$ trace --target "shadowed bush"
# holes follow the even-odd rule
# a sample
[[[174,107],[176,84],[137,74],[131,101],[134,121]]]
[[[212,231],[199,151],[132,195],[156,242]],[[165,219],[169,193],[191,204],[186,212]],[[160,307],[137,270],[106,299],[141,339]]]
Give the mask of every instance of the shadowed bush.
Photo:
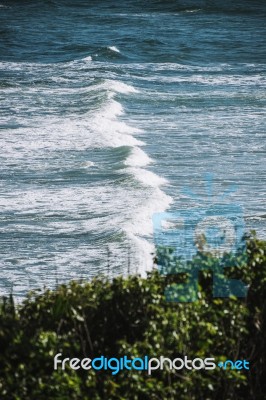
[[[228,256],[226,272],[228,276],[243,280],[248,286],[247,298],[239,299],[232,296],[228,298],[212,298],[212,270],[217,260],[208,255],[197,255],[193,262],[201,265],[198,293],[199,300],[189,303],[167,302],[165,298],[165,288],[174,283],[180,283],[186,279],[186,273],[178,274],[180,262],[172,257],[171,252],[164,255],[165,265],[171,265],[165,276],[154,270],[145,279],[138,276],[115,279],[111,282],[103,278],[95,279],[88,283],[71,282],[66,285],[61,285],[54,290],[31,292],[21,306],[15,306],[12,297],[2,299],[0,310],[0,399],[7,400],[102,399],[138,400],[165,399],[225,400],[230,399],[263,399],[266,391],[265,379],[266,375],[266,243],[253,237],[247,241],[246,255]],[[182,370],[178,371],[158,370],[149,376],[146,371],[124,370],[113,376],[110,371],[72,370],[67,367],[65,371],[53,369],[53,356],[60,352],[65,357],[95,357],[103,355],[109,357],[141,357],[145,356],[174,358],[179,357],[214,357],[218,360],[233,359],[245,359],[250,361],[250,370]]]

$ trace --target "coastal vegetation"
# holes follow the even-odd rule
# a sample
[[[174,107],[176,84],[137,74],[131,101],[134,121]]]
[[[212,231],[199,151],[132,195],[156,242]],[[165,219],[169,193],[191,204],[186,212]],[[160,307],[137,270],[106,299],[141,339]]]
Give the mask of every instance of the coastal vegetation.
[[[246,240],[246,246],[241,255],[227,256],[225,269],[228,277],[244,280],[248,290],[247,296],[240,298],[230,295],[226,297],[213,297],[212,278],[217,260],[209,254],[197,254],[191,265],[201,265],[199,274],[197,300],[189,302],[167,301],[165,294],[170,286],[187,280],[187,273],[178,274],[181,260],[176,260],[169,249],[160,250],[155,261],[159,263],[163,256],[164,265],[171,269],[166,272],[156,268],[144,278],[139,276],[118,277],[112,280],[102,277],[86,282],[74,281],[58,286],[54,289],[37,290],[28,294],[21,305],[14,304],[13,295],[2,298],[0,309],[0,398],[4,400],[69,400],[102,400],[177,399],[181,400],[234,399],[264,399],[266,391],[266,242],[258,239],[254,235]],[[114,376],[111,371],[73,370],[67,365],[65,370],[54,369],[53,360],[56,353],[61,353],[65,357],[91,358],[100,356],[111,357],[167,357],[171,359],[178,357],[213,357],[219,361],[232,360],[248,360],[250,369],[179,370],[159,369],[148,375],[146,371],[122,370]]]

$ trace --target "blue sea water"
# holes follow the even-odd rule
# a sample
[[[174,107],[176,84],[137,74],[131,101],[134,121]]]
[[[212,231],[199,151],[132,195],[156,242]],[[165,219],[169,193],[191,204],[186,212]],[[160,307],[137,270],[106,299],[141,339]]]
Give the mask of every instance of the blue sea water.
[[[16,296],[24,296],[27,290],[45,285],[49,287],[71,279],[88,278],[103,273],[111,276],[144,271],[151,267],[153,247],[152,215],[157,212],[189,209],[194,204],[184,193],[183,188],[189,186],[195,192],[204,196],[203,176],[207,172],[213,173],[215,193],[219,195],[231,185],[237,185],[231,201],[243,208],[246,230],[256,229],[259,235],[265,236],[265,137],[266,1],[154,0],[149,1],[23,0],[0,0],[0,160],[1,164],[0,183],[0,287],[1,293],[7,293],[12,289]]]

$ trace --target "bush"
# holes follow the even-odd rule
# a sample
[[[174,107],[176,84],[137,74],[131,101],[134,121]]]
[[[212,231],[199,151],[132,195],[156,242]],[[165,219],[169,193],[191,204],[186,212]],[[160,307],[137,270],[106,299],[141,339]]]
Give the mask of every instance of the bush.
[[[241,300],[233,296],[226,298],[213,298],[211,286],[213,268],[217,261],[209,255],[197,255],[191,265],[201,263],[200,284],[198,290],[199,300],[190,303],[166,302],[164,289],[187,278],[187,273],[179,274],[180,261],[173,258],[170,253],[164,255],[165,264],[171,267],[164,276],[155,270],[145,278],[135,276],[116,278],[111,282],[103,278],[95,279],[88,283],[71,282],[51,290],[31,292],[21,306],[15,306],[12,296],[2,299],[0,310],[0,398],[10,400],[99,399],[142,400],[161,399],[220,399],[263,399],[266,391],[265,378],[266,336],[266,243],[254,237],[248,240],[245,255],[227,256],[227,276],[243,279],[249,287],[247,297]],[[53,356],[60,352],[65,357],[91,358],[103,355],[107,357],[142,357],[146,355],[153,357],[165,356],[172,359],[178,357],[213,357],[221,359],[245,359],[250,361],[250,370],[182,370],[178,371],[158,370],[151,375],[144,371],[124,370],[115,375],[108,371],[60,370],[53,370]],[[162,251],[157,257],[162,257]]]

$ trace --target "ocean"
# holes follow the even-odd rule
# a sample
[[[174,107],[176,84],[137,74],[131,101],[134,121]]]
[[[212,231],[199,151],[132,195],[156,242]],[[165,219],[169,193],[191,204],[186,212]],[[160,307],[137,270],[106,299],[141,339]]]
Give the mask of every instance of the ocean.
[[[254,228],[259,236],[265,237],[265,182],[266,178],[265,137],[266,1],[153,0],[149,1],[21,0],[0,0],[0,160],[1,164],[0,197],[0,292],[7,295],[11,290],[17,298],[23,298],[29,289],[54,286],[72,279],[89,279],[100,274],[111,277],[123,274],[144,273],[152,267],[154,246],[152,217],[155,213],[194,209],[194,199],[186,195],[183,188],[188,188],[204,202],[206,194],[204,176],[212,174],[214,195],[218,197],[232,186],[231,201],[242,208],[247,232]]]

